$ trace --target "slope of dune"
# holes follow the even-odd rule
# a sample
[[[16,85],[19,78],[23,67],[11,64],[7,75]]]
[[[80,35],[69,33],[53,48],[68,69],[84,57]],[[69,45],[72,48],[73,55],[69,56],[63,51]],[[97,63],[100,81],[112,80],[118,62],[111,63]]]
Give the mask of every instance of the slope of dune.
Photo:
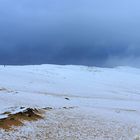
[[[139,87],[140,79],[140,69],[128,67],[104,68],[80,66],[66,65],[67,66],[52,65],[46,64],[48,65],[20,66],[0,66],[0,120],[9,117],[5,112],[10,112],[10,114],[14,114],[20,112],[25,108],[30,108],[43,109],[48,108],[44,112],[44,119],[31,122],[26,122],[26,120],[22,126],[15,127],[7,133],[5,130],[0,128],[0,140],[12,139],[39,139],[60,140],[64,139],[69,140],[78,139],[96,139],[103,140],[101,139],[132,140],[135,136],[140,134],[140,85]],[[26,129],[24,128],[30,125],[30,129]]]

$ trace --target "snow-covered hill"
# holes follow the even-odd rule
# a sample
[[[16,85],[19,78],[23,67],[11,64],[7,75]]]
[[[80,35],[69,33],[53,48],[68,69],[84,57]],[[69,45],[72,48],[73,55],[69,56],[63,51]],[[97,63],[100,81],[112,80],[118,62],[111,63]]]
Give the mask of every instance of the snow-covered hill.
[[[97,116],[99,116],[111,121],[117,121],[125,123],[129,126],[134,126],[135,130],[132,129],[131,132],[129,132],[132,137],[139,132],[140,118],[140,69],[128,67],[105,68],[78,66],[68,65],[70,66],[48,65],[36,65],[34,66],[0,66],[0,118],[7,117],[1,113],[9,110],[14,112],[20,110],[20,106],[28,107],[43,108],[48,107],[52,107],[56,109],[66,107],[75,107],[79,109],[83,114],[83,110],[87,110],[84,112]],[[124,133],[127,135],[127,132]]]

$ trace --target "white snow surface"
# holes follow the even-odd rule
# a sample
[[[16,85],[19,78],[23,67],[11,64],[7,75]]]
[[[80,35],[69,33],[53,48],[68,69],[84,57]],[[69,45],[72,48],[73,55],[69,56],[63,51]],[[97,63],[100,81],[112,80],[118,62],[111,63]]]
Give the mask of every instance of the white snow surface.
[[[17,66],[0,66],[0,118],[7,117],[1,114],[6,111],[10,111],[14,113],[16,111],[20,111],[20,107],[26,107],[39,108],[52,107],[56,109],[66,107],[73,107],[80,108],[81,112],[85,110],[88,110],[89,115],[94,114],[95,109],[97,114],[107,119],[105,120],[117,121],[129,124],[134,124],[140,133],[139,125],[140,127],[140,69],[136,68],[128,67],[104,68],[81,66],[67,65],[63,66],[46,64],[46,65]],[[134,135],[138,133],[138,132],[132,132]],[[69,97],[69,100],[64,99]]]

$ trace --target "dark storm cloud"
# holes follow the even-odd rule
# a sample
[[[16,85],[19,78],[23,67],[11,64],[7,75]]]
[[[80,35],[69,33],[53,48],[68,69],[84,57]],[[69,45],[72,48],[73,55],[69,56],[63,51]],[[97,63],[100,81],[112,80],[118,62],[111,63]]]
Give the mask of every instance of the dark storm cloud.
[[[21,1],[17,0],[0,0],[0,64],[40,64],[45,63],[68,64],[79,64],[90,65],[105,66],[128,65],[139,66],[140,54],[140,12],[139,7],[140,3],[139,0],[116,0],[66,0],[25,0]]]

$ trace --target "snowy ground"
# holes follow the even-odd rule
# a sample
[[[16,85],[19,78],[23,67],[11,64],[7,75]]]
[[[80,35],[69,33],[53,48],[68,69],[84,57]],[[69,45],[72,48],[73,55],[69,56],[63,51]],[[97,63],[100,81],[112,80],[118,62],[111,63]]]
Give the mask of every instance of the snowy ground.
[[[20,111],[20,107],[41,108],[50,107],[54,108],[46,112],[45,118],[36,122],[26,122],[25,125],[9,132],[6,132],[0,128],[0,140],[30,139],[39,140],[56,140],[89,140],[105,140],[133,140],[135,136],[140,134],[140,69],[128,67],[106,68],[89,67],[79,66],[70,66],[48,65],[41,65],[39,66],[0,66],[0,118],[7,117],[1,113],[9,111],[14,113]],[[74,108],[67,108],[72,107]]]

